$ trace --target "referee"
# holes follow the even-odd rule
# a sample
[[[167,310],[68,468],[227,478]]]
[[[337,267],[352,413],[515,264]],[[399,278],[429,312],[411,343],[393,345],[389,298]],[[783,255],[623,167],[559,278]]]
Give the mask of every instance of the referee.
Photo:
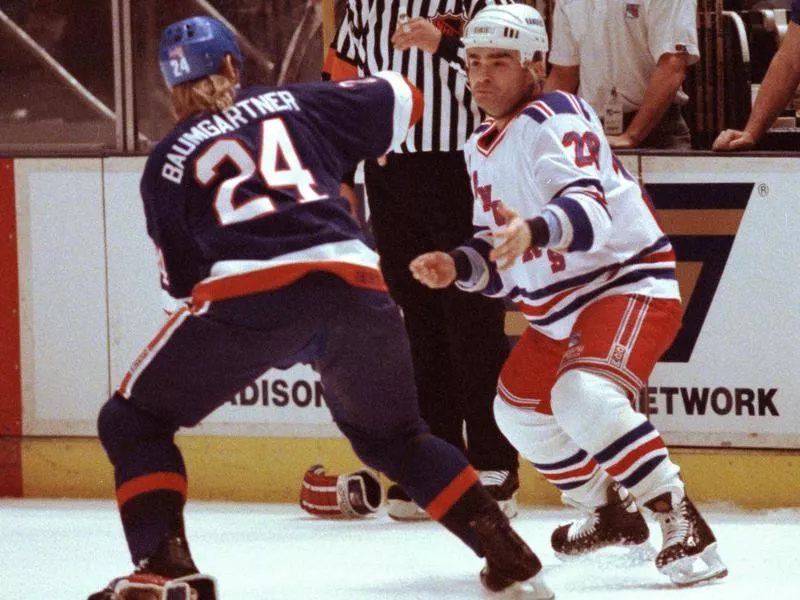
[[[425,107],[422,119],[386,157],[385,163],[366,162],[363,169],[373,236],[390,293],[403,310],[413,358],[421,414],[435,434],[461,449],[509,516],[517,514],[516,502],[518,455],[496,426],[492,410],[498,375],[510,348],[504,329],[505,310],[502,301],[449,289],[432,291],[414,280],[409,271],[409,261],[423,252],[452,249],[471,236],[473,198],[462,152],[464,142],[483,119],[468,90],[461,34],[468,19],[487,5],[512,3],[508,0],[347,0],[346,11],[326,57],[323,78],[337,80],[365,76],[386,68],[403,74],[425,94]],[[396,484],[388,490],[388,515],[399,520],[415,520],[427,517]]]

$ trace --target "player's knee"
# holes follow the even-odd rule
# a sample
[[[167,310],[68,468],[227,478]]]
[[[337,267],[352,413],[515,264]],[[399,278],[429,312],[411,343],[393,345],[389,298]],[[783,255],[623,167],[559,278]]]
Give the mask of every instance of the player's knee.
[[[112,464],[114,464],[141,440],[174,435],[176,428],[157,420],[120,395],[115,393],[104,405],[100,410],[97,421],[98,436]]]
[[[558,419],[568,411],[573,410],[586,399],[586,386],[582,372],[577,370],[568,370],[559,377],[551,390],[551,406],[554,416]]]
[[[511,406],[504,402],[500,396],[496,396],[494,401],[493,410],[496,423],[499,429],[512,445],[518,448],[524,440],[526,435],[526,429],[523,422],[527,415],[521,409]]]
[[[114,394],[103,406],[98,414],[97,425],[98,436],[100,441],[113,463],[114,461],[114,456],[126,429],[124,424],[125,420],[124,414],[127,412],[123,400],[118,394]]]
[[[347,436],[354,452],[361,462],[371,468],[387,474],[394,470],[395,456],[399,454],[397,442],[384,440],[379,441],[362,436],[349,434]]]
[[[388,477],[396,481],[402,474],[402,470],[409,461],[409,457],[415,454],[419,446],[423,444],[427,438],[431,437],[428,432],[411,435],[399,435],[391,439],[369,440],[358,437],[351,437],[350,442],[356,456],[367,466],[383,473]]]
[[[576,430],[590,428],[616,415],[621,411],[630,410],[630,404],[623,388],[609,379],[601,375],[578,369],[570,369],[560,376],[551,390],[551,405],[554,417],[571,435]]]
[[[576,452],[576,446],[552,416],[532,410],[518,408],[505,403],[500,397],[496,397],[494,408],[495,419],[502,433],[517,450],[528,460],[535,464],[548,464],[562,461]]]

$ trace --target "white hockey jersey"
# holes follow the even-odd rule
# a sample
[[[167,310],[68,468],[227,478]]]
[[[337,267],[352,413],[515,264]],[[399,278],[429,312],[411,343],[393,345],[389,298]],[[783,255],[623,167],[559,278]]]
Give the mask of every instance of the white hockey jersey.
[[[500,132],[491,119],[482,124],[465,145],[465,157],[475,196],[473,218],[476,234],[459,249],[467,253],[473,275],[455,283],[460,289],[513,299],[532,326],[553,339],[566,339],[580,311],[599,297],[618,294],[639,294],[660,298],[679,298],[673,247],[658,223],[646,192],[614,156],[595,113],[584,100],[564,92],[551,92],[526,105]],[[492,247],[492,232],[502,227],[503,219],[495,210],[500,200],[527,220],[542,214],[544,210],[551,211],[561,225],[562,235],[553,246],[545,249],[531,248],[502,274],[487,257]]]

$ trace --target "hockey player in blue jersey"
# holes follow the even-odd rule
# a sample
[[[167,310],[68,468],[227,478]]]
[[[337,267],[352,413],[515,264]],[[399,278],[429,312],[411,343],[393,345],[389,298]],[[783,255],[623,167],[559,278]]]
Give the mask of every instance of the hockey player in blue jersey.
[[[183,521],[188,475],[173,437],[179,428],[195,426],[236,392],[268,369],[308,361],[318,369],[331,415],[362,461],[403,486],[416,502],[487,561],[480,578],[489,591],[513,591],[538,600],[554,597],[542,579],[540,560],[519,537],[459,450],[431,435],[418,413],[409,349],[399,311],[388,295],[376,261],[338,188],[342,174],[362,159],[380,157],[421,115],[421,94],[399,75],[386,72],[364,80],[237,89],[243,58],[232,33],[218,21],[196,16],[165,28],[158,57],[180,122],[149,155],[141,183],[148,233],[157,248],[163,291],[176,305],[169,319],[134,363],[98,416],[99,437],[114,469],[117,502],[135,572],[115,579],[88,600],[214,600],[217,596],[214,578],[200,573],[190,554]]]

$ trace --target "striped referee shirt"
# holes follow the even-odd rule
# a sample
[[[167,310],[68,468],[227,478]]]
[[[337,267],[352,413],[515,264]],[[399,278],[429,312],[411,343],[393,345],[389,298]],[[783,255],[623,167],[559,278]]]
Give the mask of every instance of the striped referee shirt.
[[[391,70],[402,74],[423,92],[425,99],[424,116],[409,132],[405,140],[392,150],[396,152],[409,153],[423,151],[448,151],[461,150],[467,138],[482,120],[482,116],[467,86],[464,49],[460,39],[466,24],[476,13],[487,5],[513,3],[512,0],[348,0],[345,14],[327,54],[322,78],[338,80],[370,75],[381,70]],[[431,21],[443,34],[439,48],[434,55],[416,48],[400,51],[392,46],[390,39],[397,27],[399,14],[406,14],[410,18],[421,16]]]

